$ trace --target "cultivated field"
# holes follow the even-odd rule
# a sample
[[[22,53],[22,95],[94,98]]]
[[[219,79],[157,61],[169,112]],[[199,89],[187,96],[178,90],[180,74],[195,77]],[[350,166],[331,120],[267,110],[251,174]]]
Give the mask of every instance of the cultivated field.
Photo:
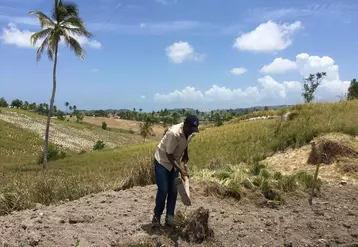
[[[101,126],[102,122],[106,122],[107,126],[110,128],[132,131],[136,133],[138,133],[140,128],[140,123],[142,123],[138,121],[119,119],[111,117],[90,117],[86,116],[83,121],[90,124]],[[165,129],[160,125],[154,125],[153,128],[154,133],[160,138],[163,134]]]

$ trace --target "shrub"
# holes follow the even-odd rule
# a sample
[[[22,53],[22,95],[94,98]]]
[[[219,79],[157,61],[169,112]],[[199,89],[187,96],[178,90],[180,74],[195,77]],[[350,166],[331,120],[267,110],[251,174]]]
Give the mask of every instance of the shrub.
[[[103,121],[102,124],[102,129],[105,130],[107,129],[107,125],[105,121]]]
[[[66,153],[64,151],[60,150],[55,146],[51,145],[49,145],[48,150],[47,160],[50,161],[61,159],[64,159],[66,157]],[[42,164],[43,162],[44,156],[44,152],[41,152],[41,153],[38,159],[38,164]]]
[[[105,147],[105,145],[103,141],[101,140],[99,140],[94,144],[93,149],[94,150],[103,150]]]
[[[7,108],[8,106],[8,104],[4,97],[0,98],[0,107],[2,107]]]
[[[61,120],[65,120],[65,116],[64,112],[60,111],[58,111],[57,114],[57,119]]]

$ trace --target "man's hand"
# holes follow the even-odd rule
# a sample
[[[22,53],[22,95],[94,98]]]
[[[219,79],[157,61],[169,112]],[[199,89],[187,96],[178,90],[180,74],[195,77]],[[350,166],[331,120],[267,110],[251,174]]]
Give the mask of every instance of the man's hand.
[[[182,178],[186,177],[190,177],[189,176],[187,172],[186,169],[180,168],[179,171],[182,177]]]

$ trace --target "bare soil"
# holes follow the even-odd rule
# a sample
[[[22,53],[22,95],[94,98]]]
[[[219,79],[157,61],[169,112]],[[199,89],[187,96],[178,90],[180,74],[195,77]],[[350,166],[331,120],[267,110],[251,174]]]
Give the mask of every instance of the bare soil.
[[[134,132],[138,132],[140,128],[140,121],[127,120],[123,119],[119,119],[111,117],[107,118],[105,117],[90,117],[86,116],[83,121],[91,124],[101,126],[103,121],[106,122],[107,126],[110,128],[114,128],[126,130],[133,130]],[[163,126],[159,125],[153,125],[153,130],[155,134],[160,136],[164,133],[164,129]]]
[[[80,246],[121,246],[127,244],[143,243],[162,244],[157,246],[358,246],[358,187],[348,182],[345,186],[338,183],[324,184],[318,197],[314,198],[312,207],[309,206],[306,194],[285,196],[286,204],[277,209],[256,206],[255,202],[246,197],[238,201],[234,199],[220,199],[216,197],[204,196],[204,189],[200,184],[194,183],[191,189],[193,205],[186,210],[193,211],[202,206],[209,211],[209,225],[214,234],[212,240],[198,244],[189,243],[181,239],[178,230],[164,227],[157,229],[152,229],[150,223],[152,215],[156,190],[156,186],[136,187],[124,191],[108,192],[84,197],[76,201],[68,202],[64,204],[45,207],[39,205],[33,210],[18,212],[0,218],[0,245],[11,246],[74,246],[79,239]],[[185,209],[178,196],[178,204],[177,209]]]

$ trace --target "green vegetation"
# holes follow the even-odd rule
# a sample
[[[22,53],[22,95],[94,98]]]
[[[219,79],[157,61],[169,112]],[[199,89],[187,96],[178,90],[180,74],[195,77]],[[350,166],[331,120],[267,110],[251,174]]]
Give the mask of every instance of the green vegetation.
[[[88,32],[82,20],[79,15],[79,11],[77,5],[73,3],[65,3],[62,1],[55,0],[52,12],[53,20],[51,19],[41,11],[31,11],[29,15],[37,15],[42,30],[31,35],[31,43],[34,45],[43,38],[42,43],[37,51],[37,61],[39,61],[46,48],[49,59],[54,62],[53,71],[53,85],[48,117],[47,120],[45,135],[45,141],[43,153],[43,168],[46,168],[48,157],[49,132],[51,117],[54,108],[54,104],[56,89],[56,76],[58,52],[58,45],[62,39],[72,51],[74,51],[75,55],[83,59],[84,55],[84,51],[79,42],[74,37],[74,35],[79,36],[83,36],[88,38],[93,35],[89,32]]]
[[[298,147],[308,143],[315,137],[321,134],[333,132],[341,132],[353,135],[358,135],[358,126],[355,121],[358,117],[358,100],[352,100],[333,104],[307,104],[294,106],[291,111],[295,113],[295,117],[289,121],[271,120],[228,124],[219,128],[214,127],[206,129],[194,138],[189,148],[191,169],[196,174],[201,171],[209,170],[217,173],[222,168],[220,177],[224,179],[229,174],[224,166],[231,163],[234,167],[243,162],[254,167],[248,173],[259,178],[251,181],[253,185],[266,191],[267,185],[273,189],[281,188],[281,191],[289,191],[297,184],[310,186],[312,176],[306,175],[282,176],[259,166],[255,168],[252,164],[261,164],[257,161],[262,160],[273,152],[291,147]],[[64,159],[53,161],[47,170],[42,170],[35,164],[1,165],[0,193],[7,198],[16,198],[17,205],[10,207],[18,209],[32,207],[36,202],[46,204],[67,199],[72,200],[88,194],[113,189],[117,190],[127,188],[136,185],[144,185],[153,183],[154,176],[152,167],[153,155],[157,142],[138,145],[132,145],[119,148],[68,156]],[[271,182],[263,184],[261,178],[268,178]],[[28,148],[28,142],[22,141],[24,150]],[[18,147],[16,140],[12,140],[12,147]],[[2,202],[2,208],[9,204]],[[282,181],[278,188],[277,181]],[[31,153],[31,149],[25,152]],[[21,134],[25,132],[21,129]],[[17,138],[22,139],[22,135]]]
[[[326,72],[321,72],[323,73],[317,73],[316,75],[312,74],[307,78],[305,78],[305,79],[302,95],[306,103],[309,103],[313,101],[314,99],[314,94],[316,90],[321,83],[325,76],[326,76]]]
[[[348,88],[348,93],[347,97],[349,100],[358,99],[358,81],[355,79],[354,78],[351,82],[349,89]]]
[[[144,139],[144,143],[148,137],[153,135],[154,133],[153,129],[152,128],[153,124],[150,120],[149,118],[147,119],[146,120],[146,121],[140,124],[140,134]]]
[[[0,107],[4,107],[4,108],[8,107],[8,104],[4,97],[0,98]]]
[[[64,159],[66,156],[66,152],[53,145],[49,145],[48,149],[48,153],[47,157],[48,161],[51,161],[60,159]],[[38,164],[42,164],[43,162],[44,157],[44,153],[42,151],[38,159]]]
[[[12,124],[0,120],[0,160],[1,160],[0,164],[27,164],[36,161],[37,155],[41,150],[42,141],[39,136],[34,133],[27,131]]]
[[[107,125],[105,121],[103,121],[101,126],[103,130],[106,130],[107,129]]]
[[[105,144],[104,143],[102,140],[99,140],[94,144],[93,149],[94,151],[99,150],[103,150],[105,148]]]

